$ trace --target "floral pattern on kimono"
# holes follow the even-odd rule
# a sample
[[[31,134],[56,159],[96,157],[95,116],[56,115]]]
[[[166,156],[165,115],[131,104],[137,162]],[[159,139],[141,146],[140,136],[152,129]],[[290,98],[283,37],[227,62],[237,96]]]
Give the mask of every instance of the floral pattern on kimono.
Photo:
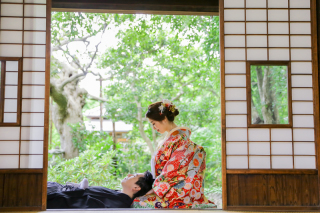
[[[155,158],[156,163],[155,168],[156,178],[153,186],[154,194],[146,195],[135,199],[133,205],[134,208],[203,208],[215,208],[217,207],[204,196],[204,172],[206,167],[205,163],[206,153],[202,147],[194,143],[190,140],[191,131],[187,128],[179,127],[172,132],[157,152]]]

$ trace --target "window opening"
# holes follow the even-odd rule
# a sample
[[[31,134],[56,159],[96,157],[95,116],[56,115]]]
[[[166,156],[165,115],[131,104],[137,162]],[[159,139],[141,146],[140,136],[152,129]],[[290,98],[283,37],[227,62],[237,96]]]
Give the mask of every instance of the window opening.
[[[283,125],[287,126],[291,124],[290,110],[291,110],[290,104],[291,102],[289,88],[290,79],[289,76],[289,68],[288,64],[282,64],[284,63],[276,64],[278,63],[264,64],[263,62],[256,64],[250,64],[248,61],[249,73],[249,88],[248,86],[250,97],[247,99],[251,102],[248,104],[249,108],[250,115],[248,119],[249,126],[258,126],[275,125],[279,126]]]
[[[219,18],[210,16],[178,16],[109,14],[67,13],[53,12],[52,17],[52,34],[51,95],[51,119],[50,128],[48,180],[63,183],[68,181],[79,183],[85,175],[91,184],[116,189],[120,186],[120,182],[127,174],[150,170],[150,157],[162,139],[161,135],[154,131],[148,121],[144,116],[150,103],[164,99],[169,99],[180,108],[180,113],[176,120],[177,125],[192,127],[191,140],[204,147],[207,154],[206,162],[205,187],[201,189],[210,200],[216,199],[221,204],[221,158],[220,97]],[[97,87],[97,94],[92,94],[90,88]],[[93,79],[85,86],[83,82],[89,78]]]

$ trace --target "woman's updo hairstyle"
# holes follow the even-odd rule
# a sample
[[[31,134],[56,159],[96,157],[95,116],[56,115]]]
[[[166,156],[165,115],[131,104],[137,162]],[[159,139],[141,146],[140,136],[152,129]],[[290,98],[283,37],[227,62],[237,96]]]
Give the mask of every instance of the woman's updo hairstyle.
[[[171,122],[173,122],[175,118],[175,116],[179,115],[179,110],[173,105],[172,104],[168,106],[169,105],[167,105],[162,108],[162,112],[160,109],[161,106],[163,106],[163,102],[156,102],[150,105],[149,104],[148,110],[146,114],[146,117],[153,120],[157,121],[161,121],[165,119],[165,116]],[[175,110],[172,110],[173,109]]]

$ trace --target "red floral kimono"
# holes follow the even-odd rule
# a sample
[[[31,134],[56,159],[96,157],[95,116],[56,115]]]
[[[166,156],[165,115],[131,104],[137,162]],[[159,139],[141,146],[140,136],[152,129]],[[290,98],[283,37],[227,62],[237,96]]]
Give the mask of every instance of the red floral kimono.
[[[155,194],[146,195],[135,199],[133,205],[134,208],[214,208],[217,206],[207,200],[204,194],[203,181],[204,183],[205,160],[206,154],[202,146],[197,145],[190,140],[191,131],[187,128],[181,127],[177,127],[168,134],[167,138],[155,155],[155,172],[156,178],[153,187]]]

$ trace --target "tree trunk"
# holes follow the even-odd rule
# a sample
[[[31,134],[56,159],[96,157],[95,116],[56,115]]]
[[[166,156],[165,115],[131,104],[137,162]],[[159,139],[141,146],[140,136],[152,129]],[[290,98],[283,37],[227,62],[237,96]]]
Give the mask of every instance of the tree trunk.
[[[59,76],[59,79],[52,79],[50,86],[50,95],[55,103],[52,110],[53,116],[53,121],[58,132],[60,136],[61,148],[64,150],[66,159],[70,159],[75,157],[79,155],[79,151],[73,143],[72,141],[71,128],[68,124],[75,124],[81,122],[83,122],[82,109],[85,103],[85,99],[86,91],[78,86],[78,80],[71,81],[67,84],[63,83],[78,72],[73,69],[66,64],[62,64],[62,69]]]
[[[278,110],[276,106],[275,107],[273,103],[275,100],[275,95],[272,86],[272,80],[270,67],[267,66],[264,71],[264,74],[261,66],[257,66],[257,81],[259,94],[262,108],[261,110],[264,123],[265,124],[278,124],[279,122],[279,117]]]
[[[142,110],[141,103],[138,102],[137,104],[138,112],[138,116],[137,120],[138,118],[139,130],[140,134],[143,139],[147,144],[152,155],[154,152],[154,148],[151,141],[145,133],[144,130],[144,126],[142,116]]]

